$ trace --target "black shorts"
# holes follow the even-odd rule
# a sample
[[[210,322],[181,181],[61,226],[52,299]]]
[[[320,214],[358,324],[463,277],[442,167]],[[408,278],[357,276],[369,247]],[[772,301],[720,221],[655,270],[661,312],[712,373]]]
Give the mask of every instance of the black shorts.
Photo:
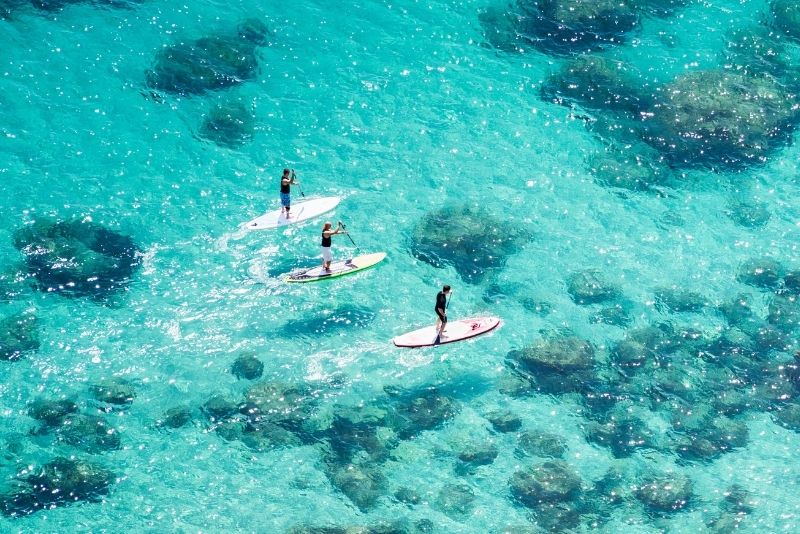
[[[442,323],[446,323],[447,322],[447,318],[445,314],[440,313],[438,309],[435,309],[435,312],[438,317],[441,321]]]

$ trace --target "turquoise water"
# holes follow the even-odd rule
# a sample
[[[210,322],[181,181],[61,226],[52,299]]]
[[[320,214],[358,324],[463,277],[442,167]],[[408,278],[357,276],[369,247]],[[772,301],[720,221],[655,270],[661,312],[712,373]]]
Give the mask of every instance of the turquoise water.
[[[683,169],[676,180],[653,193],[605,187],[596,181],[587,162],[608,140],[569,109],[541,99],[541,85],[568,60],[532,49],[517,54],[487,46],[479,14],[506,4],[484,0],[457,2],[221,3],[142,2],[125,8],[76,4],[50,14],[24,4],[0,25],[0,271],[14,276],[23,260],[13,243],[14,231],[39,218],[86,219],[133,238],[142,251],[141,262],[124,294],[110,304],[38,291],[24,281],[8,282],[18,294],[0,305],[0,318],[28,309],[37,316],[40,348],[15,362],[1,361],[0,473],[4,493],[24,467],[44,464],[56,456],[74,456],[113,471],[116,481],[98,502],[78,503],[17,518],[0,516],[0,532],[127,531],[282,532],[298,524],[346,527],[404,520],[408,532],[423,532],[426,519],[434,532],[496,532],[537,523],[508,490],[512,474],[545,458],[516,454],[520,431],[544,431],[562,436],[565,462],[581,478],[584,495],[613,467],[623,473],[624,499],[605,514],[585,512],[575,530],[702,532],[732,483],[747,489],[755,504],[739,528],[754,532],[797,531],[800,435],[775,423],[767,409],[752,409],[735,417],[748,428],[748,443],[709,461],[685,462],[669,447],[640,448],[622,459],[585,438],[586,412],[577,394],[504,394],[507,353],[565,331],[593,343],[598,366],[609,367],[611,348],[632,329],[666,321],[714,337],[728,327],[715,307],[744,291],[752,294],[755,313],[764,318],[773,293],[737,281],[739,267],[750,258],[772,257],[791,270],[800,267],[797,245],[800,150],[795,142],[771,153],[766,164],[734,170]],[[333,483],[323,462],[324,439],[264,452],[222,438],[200,409],[213,394],[239,401],[253,382],[232,376],[231,363],[247,351],[264,362],[263,380],[306,385],[316,392],[310,425],[324,428],[341,406],[383,406],[393,403],[384,388],[422,389],[432,386],[458,402],[461,410],[444,424],[397,442],[386,459],[372,462],[385,478],[376,501],[361,509]],[[665,18],[646,18],[624,43],[602,53],[634,66],[648,83],[663,83],[686,71],[719,67],[729,29],[767,19],[767,2],[694,2]],[[277,205],[276,183],[283,166],[295,167],[307,196],[339,195],[344,200],[331,218],[344,220],[361,251],[387,251],[388,260],[374,269],[323,284],[286,285],[276,274],[318,262],[318,222],[277,232],[241,233],[238,225]],[[268,46],[258,48],[259,72],[244,84],[203,95],[150,94],[144,77],[162,46],[230,32],[245,18],[259,18],[274,32]],[[481,207],[527,236],[501,267],[474,284],[464,282],[452,266],[439,269],[411,255],[414,228],[429,212],[466,202]],[[121,448],[94,454],[30,431],[40,426],[27,412],[36,397],[74,399],[82,413],[102,415],[120,434]],[[402,351],[391,346],[392,336],[431,323],[434,295],[443,282],[454,286],[450,318],[489,313],[503,317],[501,330],[472,342],[418,351]],[[619,287],[631,312],[626,328],[591,321],[601,307],[575,304],[566,288],[568,274],[594,268]],[[243,102],[256,118],[252,139],[233,151],[198,136],[205,114],[225,99]],[[632,494],[647,472],[684,473],[693,484],[693,496],[685,510],[661,515],[648,512]],[[668,313],[655,305],[655,289],[673,285],[702,294],[710,304],[697,313]],[[90,386],[115,376],[131,381],[137,394],[130,406],[109,408],[92,396]],[[459,471],[457,456],[465,443],[494,444],[498,457],[466,474]],[[728,215],[730,203],[744,200],[765,205],[770,217],[762,227],[744,228]],[[634,405],[658,440],[668,440],[669,416],[638,397]],[[440,491],[454,482],[468,485],[475,499],[458,511],[441,504]],[[522,420],[519,432],[493,432],[485,416],[495,410],[509,410]],[[191,406],[192,423],[170,431],[155,425],[167,408]],[[786,350],[771,350],[764,366],[789,362],[794,339]],[[421,501],[411,506],[393,497],[399,488],[415,488]],[[319,323],[334,311],[351,310],[351,322]],[[336,240],[336,256],[354,252],[349,240]],[[507,294],[490,300],[495,284]],[[795,58],[800,44],[787,44]]]

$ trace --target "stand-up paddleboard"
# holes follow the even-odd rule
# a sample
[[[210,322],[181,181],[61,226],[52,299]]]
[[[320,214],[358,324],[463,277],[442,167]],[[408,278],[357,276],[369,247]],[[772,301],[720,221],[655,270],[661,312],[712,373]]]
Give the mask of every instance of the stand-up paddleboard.
[[[348,260],[332,262],[330,266],[330,271],[324,271],[321,266],[305,270],[297,271],[290,274],[286,279],[287,282],[310,282],[333,278],[357,272],[373,266],[385,259],[387,253],[382,252],[358,256]]]
[[[339,204],[341,198],[335,197],[325,197],[321,198],[300,202],[291,205],[290,213],[291,217],[287,218],[285,214],[280,209],[273,211],[267,213],[242,225],[242,227],[248,230],[258,230],[273,229],[289,225],[303,222],[323,214],[332,210]]]
[[[412,348],[432,346],[466,340],[489,332],[497,327],[502,322],[496,317],[477,317],[475,318],[463,319],[447,323],[443,336],[437,340],[437,330],[435,325],[430,326],[395,337],[392,342],[398,347],[407,347]]]

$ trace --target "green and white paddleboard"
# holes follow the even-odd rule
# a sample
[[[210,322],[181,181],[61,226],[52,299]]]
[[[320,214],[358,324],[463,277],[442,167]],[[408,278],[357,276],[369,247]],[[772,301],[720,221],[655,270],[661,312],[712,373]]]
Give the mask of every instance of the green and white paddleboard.
[[[348,260],[332,262],[329,271],[324,271],[321,266],[305,270],[296,271],[290,274],[286,279],[287,282],[311,282],[338,277],[350,274],[372,267],[386,258],[385,252],[376,253],[358,256]]]

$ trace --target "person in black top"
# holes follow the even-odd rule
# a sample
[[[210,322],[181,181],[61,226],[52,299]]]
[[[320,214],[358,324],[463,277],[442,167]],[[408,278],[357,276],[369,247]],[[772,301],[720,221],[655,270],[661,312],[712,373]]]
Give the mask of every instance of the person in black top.
[[[437,315],[437,321],[436,325],[437,335],[437,340],[441,338],[446,326],[447,320],[446,312],[448,303],[447,298],[451,291],[450,285],[444,285],[442,291],[437,293],[435,311]]]
[[[290,195],[291,189],[291,185],[295,185],[299,183],[296,179],[294,172],[287,168],[285,168],[281,179],[280,192],[280,197],[282,206],[281,210],[281,214],[285,213],[287,220],[290,216],[290,206],[291,200]]]
[[[332,242],[331,236],[336,234],[347,233],[347,232],[343,230],[341,221],[338,222],[336,229],[332,229],[332,223],[328,221],[324,223],[322,231],[321,247],[322,249],[322,266],[324,271],[330,272],[330,267],[332,260],[331,246]]]

